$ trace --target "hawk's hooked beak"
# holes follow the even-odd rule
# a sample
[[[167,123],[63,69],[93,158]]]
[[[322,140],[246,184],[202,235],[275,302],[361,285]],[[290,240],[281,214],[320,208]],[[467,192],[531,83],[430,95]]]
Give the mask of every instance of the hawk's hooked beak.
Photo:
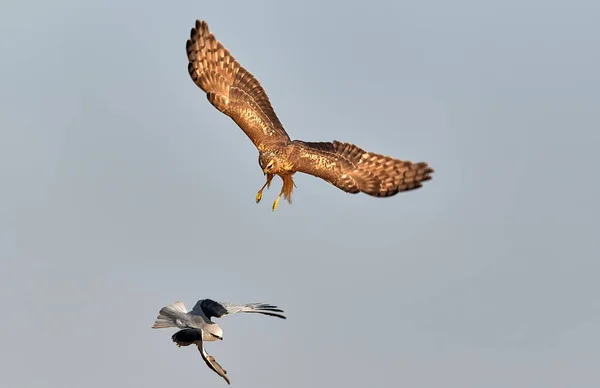
[[[266,167],[264,170],[263,168],[263,172],[266,177],[267,171]]]

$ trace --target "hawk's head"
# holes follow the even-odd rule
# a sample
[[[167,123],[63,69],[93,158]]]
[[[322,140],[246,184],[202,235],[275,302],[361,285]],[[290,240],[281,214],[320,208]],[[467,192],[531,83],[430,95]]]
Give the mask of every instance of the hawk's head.
[[[259,154],[259,164],[263,170],[264,174],[270,173],[273,174],[278,171],[278,162],[275,153],[271,152],[264,152]]]

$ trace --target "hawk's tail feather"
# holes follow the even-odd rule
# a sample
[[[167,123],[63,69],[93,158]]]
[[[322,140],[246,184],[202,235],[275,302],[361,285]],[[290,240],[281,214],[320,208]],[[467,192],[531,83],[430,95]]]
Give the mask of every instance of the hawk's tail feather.
[[[286,175],[282,177],[283,181],[283,185],[282,190],[284,199],[288,201],[291,205],[292,201],[292,193],[295,186],[292,176],[290,176]]]
[[[176,320],[182,316],[180,315],[186,314],[187,310],[185,306],[182,302],[178,301],[174,303],[164,307],[160,310],[155,322],[151,328],[161,328],[176,327]]]

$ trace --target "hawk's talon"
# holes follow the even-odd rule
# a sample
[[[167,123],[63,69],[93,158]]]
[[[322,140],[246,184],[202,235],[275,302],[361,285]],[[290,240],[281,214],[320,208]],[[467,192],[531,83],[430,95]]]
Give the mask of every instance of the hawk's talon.
[[[275,211],[276,207],[277,209],[278,203],[279,201],[281,196],[278,196],[276,200],[274,202],[272,207],[272,211]]]
[[[262,193],[265,188],[266,187],[270,187],[271,180],[272,180],[274,175],[270,174],[267,175],[267,180],[266,182],[257,193],[255,199],[257,204],[261,201],[262,197]]]

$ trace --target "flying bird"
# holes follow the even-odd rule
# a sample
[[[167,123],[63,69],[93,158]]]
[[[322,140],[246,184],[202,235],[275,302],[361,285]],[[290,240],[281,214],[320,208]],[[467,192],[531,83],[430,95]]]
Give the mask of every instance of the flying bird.
[[[221,112],[229,116],[247,135],[259,151],[258,162],[266,177],[266,182],[255,196],[256,203],[260,202],[264,188],[269,187],[274,176],[279,175],[283,181],[282,189],[271,209],[275,210],[282,195],[290,204],[294,183],[292,177],[297,171],[321,178],[348,193],[364,193],[377,197],[386,197],[421,187],[423,182],[430,180],[434,170],[424,162],[416,163],[400,160],[366,151],[353,144],[336,141],[330,142],[307,142],[299,140],[291,140],[277,116],[264,89],[253,75],[238,63],[225,47],[214,37],[205,21],[197,20],[186,44],[189,74],[196,85],[205,92],[210,103]]]
[[[188,312],[184,304],[178,301],[161,309],[152,327],[156,329],[174,327],[181,329],[171,337],[178,347],[195,344],[208,367],[225,379],[228,384],[230,383],[227,373],[215,359],[205,351],[203,343],[207,341],[223,340],[223,330],[215,323],[210,318],[218,318],[237,313],[254,313],[286,319],[282,310],[276,306],[261,303],[237,304],[226,302],[217,302],[210,299],[204,299],[197,302],[192,311]]]

